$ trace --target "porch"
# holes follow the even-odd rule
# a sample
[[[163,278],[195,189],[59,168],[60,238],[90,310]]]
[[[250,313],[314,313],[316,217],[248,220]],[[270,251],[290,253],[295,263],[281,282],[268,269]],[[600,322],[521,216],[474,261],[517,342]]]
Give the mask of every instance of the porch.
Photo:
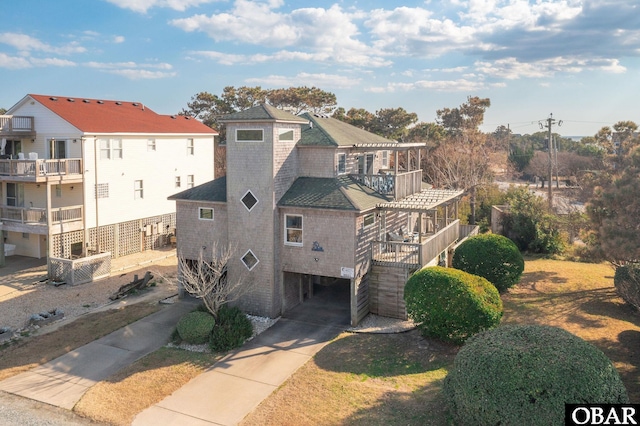
[[[366,186],[384,195],[392,197],[394,199],[401,199],[421,191],[422,189],[422,169],[411,171],[397,173],[391,170],[385,171],[381,170],[379,174],[351,174],[349,175],[353,180]]]
[[[82,160],[78,158],[76,159],[0,159],[0,180],[8,180],[28,182],[44,182],[48,179],[54,176],[58,179],[65,181],[73,180],[80,181],[83,175]]]
[[[63,207],[51,209],[51,217],[49,222],[46,208],[24,207],[19,207],[4,205],[0,205],[0,220],[3,224],[3,229],[21,232],[40,234],[47,234],[49,224],[51,228],[51,234],[56,234],[62,232],[63,225],[66,225],[64,231],[83,229],[83,206],[81,205]]]

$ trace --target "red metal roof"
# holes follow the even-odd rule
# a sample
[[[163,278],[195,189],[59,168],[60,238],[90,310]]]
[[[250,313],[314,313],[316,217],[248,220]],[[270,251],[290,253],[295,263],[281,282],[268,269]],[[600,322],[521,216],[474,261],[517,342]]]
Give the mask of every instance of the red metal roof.
[[[29,96],[80,130],[86,133],[137,133],[160,134],[164,133],[173,134],[217,134],[219,133],[194,118],[177,115],[171,116],[158,114],[140,102],[106,100],[30,94]]]

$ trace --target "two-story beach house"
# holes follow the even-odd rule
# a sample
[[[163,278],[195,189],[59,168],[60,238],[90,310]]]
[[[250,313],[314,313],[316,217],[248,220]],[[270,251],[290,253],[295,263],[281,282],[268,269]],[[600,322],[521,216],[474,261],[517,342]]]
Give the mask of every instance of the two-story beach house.
[[[252,314],[275,317],[313,296],[315,286],[341,286],[348,292],[352,324],[356,324],[369,312],[399,318],[406,318],[403,296],[404,285],[410,273],[424,266],[447,262],[452,248],[473,229],[461,226],[457,217],[457,204],[463,192],[431,189],[422,182],[422,171],[419,167],[422,144],[392,141],[329,117],[306,114],[295,116],[266,104],[222,117],[227,127],[227,175],[171,196],[176,201],[178,246],[178,255],[188,260],[195,260],[215,242],[235,248],[235,256],[227,266],[228,279],[249,275],[252,286],[250,291],[239,300],[238,306]],[[401,168],[399,159],[400,152],[404,160]]]
[[[101,253],[117,257],[155,248],[165,244],[168,236],[175,229],[175,203],[167,200],[168,195],[213,180],[214,138],[217,132],[194,119],[183,116],[159,115],[140,102],[131,102],[28,94],[0,117],[0,217],[6,253],[40,258],[73,259]]]

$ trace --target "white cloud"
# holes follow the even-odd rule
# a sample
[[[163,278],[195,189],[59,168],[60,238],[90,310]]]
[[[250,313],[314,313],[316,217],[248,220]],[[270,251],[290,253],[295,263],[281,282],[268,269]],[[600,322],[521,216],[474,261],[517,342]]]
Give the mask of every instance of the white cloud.
[[[138,63],[129,61],[127,62],[115,62],[111,63],[95,62],[88,62],[84,64],[84,66],[112,74],[119,75],[132,80],[169,78],[174,77],[178,74],[172,71],[173,67],[167,63]]]
[[[351,78],[334,74],[316,73],[305,73],[303,72],[291,77],[280,75],[271,75],[266,77],[252,78],[247,79],[245,83],[262,85],[270,87],[310,86],[333,88],[351,88],[360,84],[361,79],[357,78]]]
[[[114,36],[113,39],[114,43],[119,44],[124,42],[125,41],[125,37],[123,36]]]
[[[360,30],[354,21],[365,16],[360,12],[346,12],[339,5],[334,5],[327,9],[319,8],[299,8],[286,13],[275,11],[284,3],[279,0],[274,0],[267,3],[244,0],[236,0],[231,11],[212,15],[199,14],[186,18],[171,20],[171,24],[187,32],[203,32],[217,42],[229,41],[272,48],[281,48],[277,53],[262,57],[254,56],[249,61],[262,62],[268,60],[310,60],[335,62],[361,66],[376,67],[389,65],[390,61],[384,58],[363,42],[358,39]],[[296,47],[289,51],[288,47]],[[243,61],[239,57],[235,61]]]
[[[121,8],[129,9],[135,12],[145,13],[150,9],[155,7],[164,8],[168,8],[179,11],[184,11],[190,7],[194,7],[221,0],[106,0],[109,2]]]
[[[57,47],[50,45],[30,36],[24,34],[8,32],[0,33],[0,43],[6,44],[12,46],[22,54],[28,54],[33,51],[67,55],[86,52],[86,49],[78,44],[77,42],[73,42]]]
[[[21,57],[17,57],[8,55],[4,53],[0,52],[0,68],[11,69],[21,69],[30,68],[33,66],[29,60],[25,58]]]
[[[39,67],[55,66],[58,67],[72,67],[77,65],[76,63],[68,60],[55,58],[42,58],[44,59],[36,58],[31,58],[30,61],[34,66]]]
[[[624,73],[627,69],[616,59],[589,59],[573,57],[557,57],[531,62],[521,62],[514,58],[507,58],[498,60],[491,62],[478,61],[475,65],[478,71],[490,76],[513,80],[523,78],[546,78],[551,77],[558,73],[567,73],[572,74],[579,73],[586,70],[598,70],[613,73]]]
[[[472,92],[485,89],[489,86],[482,81],[476,81],[465,79],[457,79],[455,80],[421,80],[409,83],[390,83],[385,86],[370,87],[364,90],[374,93],[383,93],[406,92],[420,90],[429,90],[443,92]]]

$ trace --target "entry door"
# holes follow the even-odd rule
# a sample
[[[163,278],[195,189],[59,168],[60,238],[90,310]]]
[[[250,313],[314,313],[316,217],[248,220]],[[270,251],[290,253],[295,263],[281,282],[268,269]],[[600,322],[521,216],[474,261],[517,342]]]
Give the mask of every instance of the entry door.
[[[51,159],[62,159],[66,158],[66,140],[62,140],[50,139],[50,145],[49,150]]]
[[[373,174],[373,170],[374,154],[366,154],[359,157],[358,166],[358,174],[365,174],[369,175]]]

